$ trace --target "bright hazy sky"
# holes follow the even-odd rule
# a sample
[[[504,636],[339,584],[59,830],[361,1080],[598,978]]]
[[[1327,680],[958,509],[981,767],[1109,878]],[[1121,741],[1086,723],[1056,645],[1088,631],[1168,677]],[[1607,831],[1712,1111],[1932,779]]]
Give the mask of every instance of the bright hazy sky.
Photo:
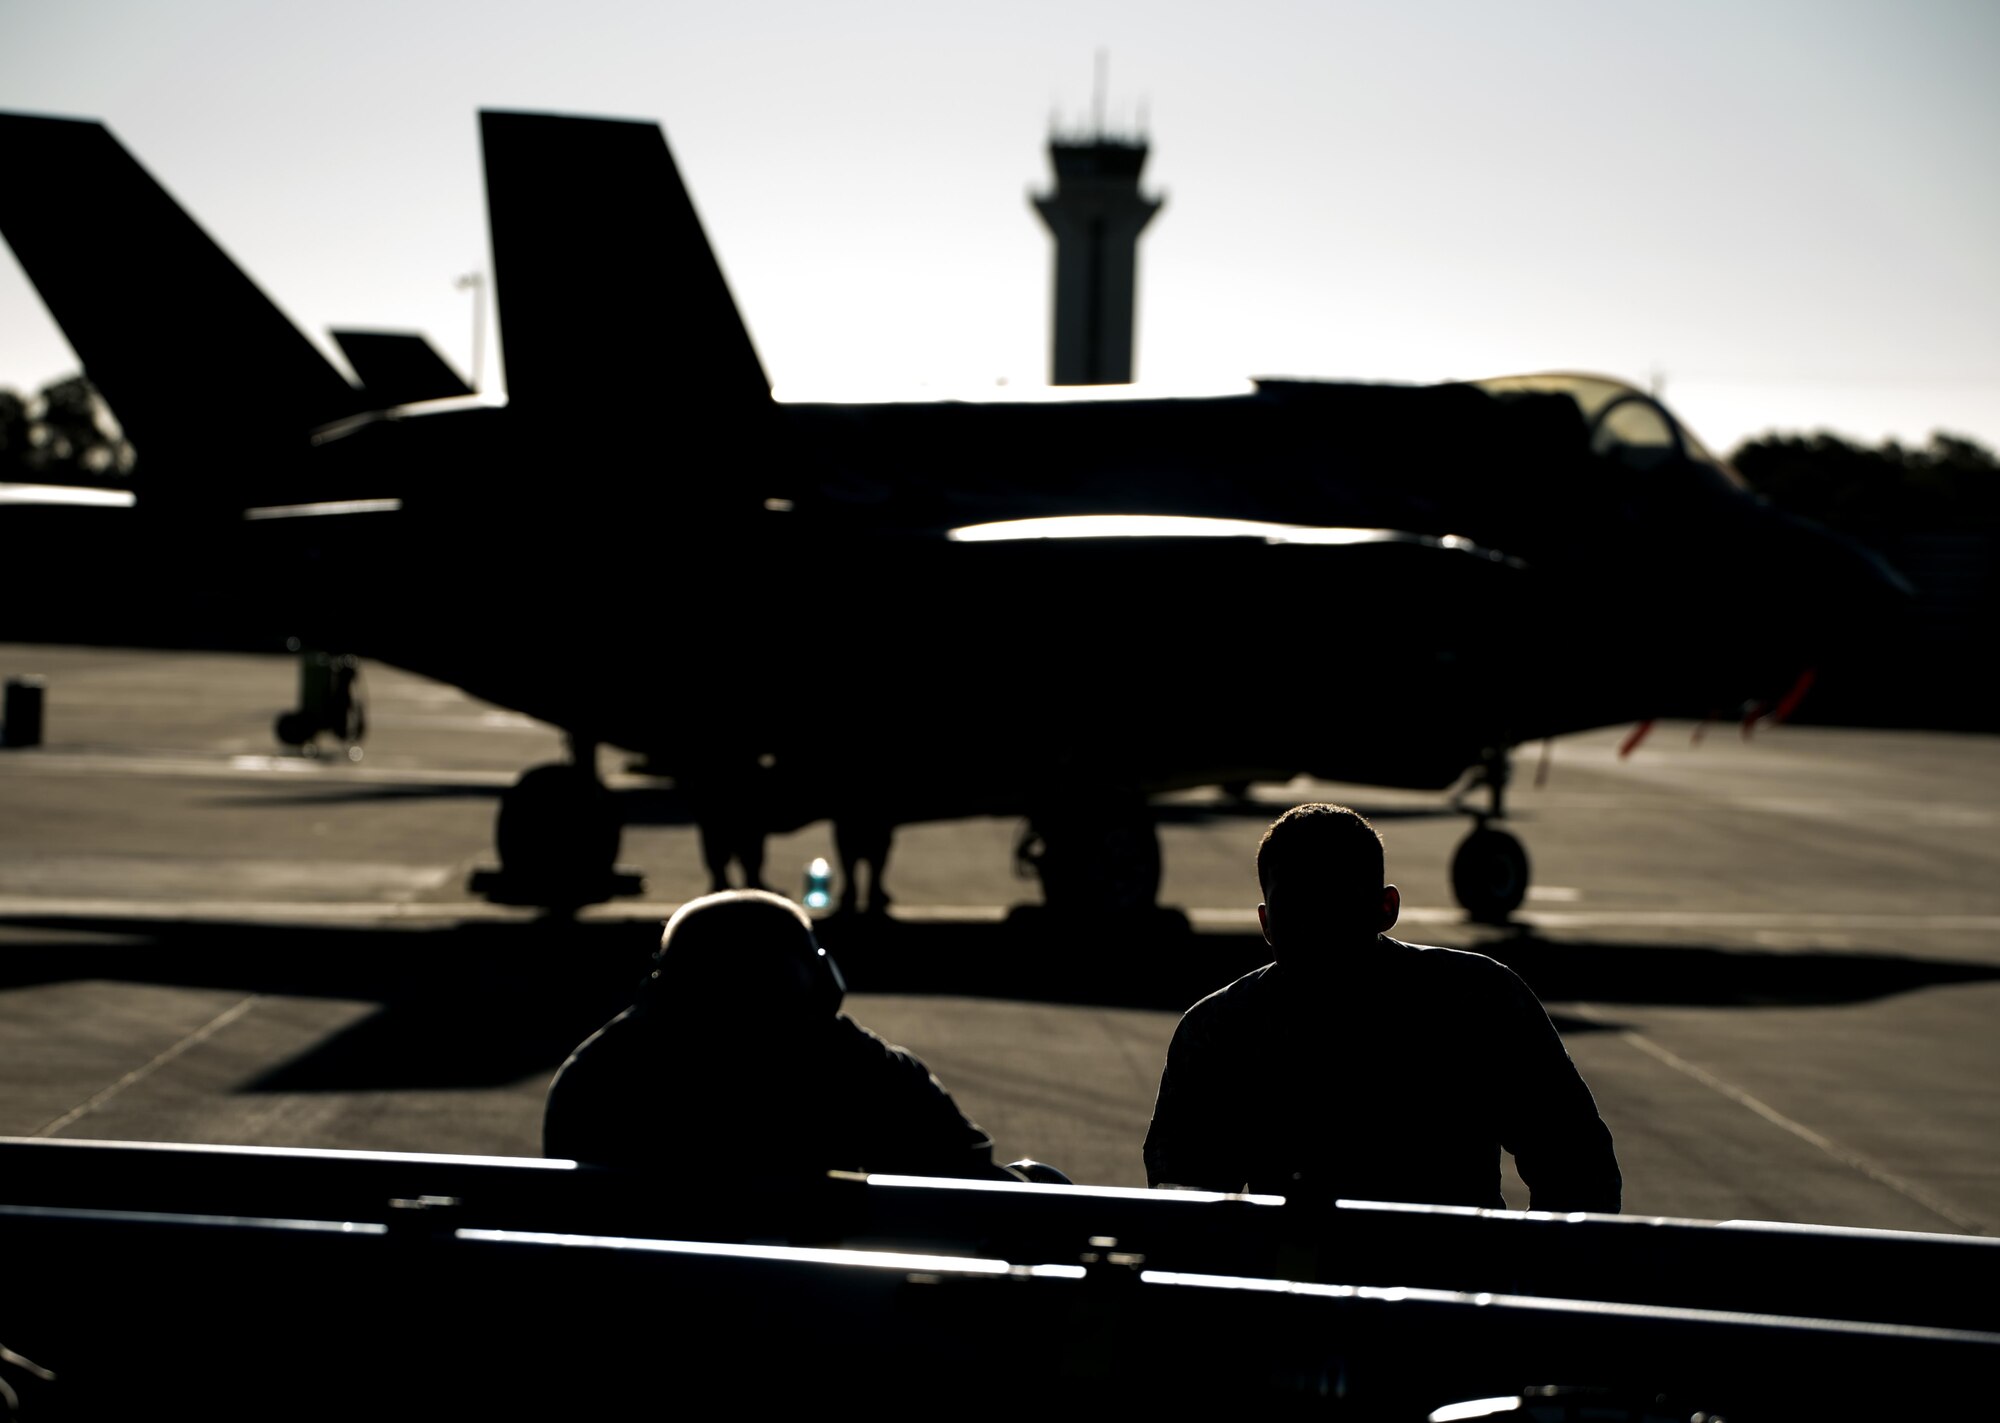
[[[486,105],[660,120],[780,395],[908,396],[1036,385],[1046,379],[1051,252],[1026,192],[1045,183],[1050,117],[1089,113],[1096,50],[1109,51],[1109,118],[1128,127],[1142,101],[1153,146],[1146,185],[1169,200],[1141,244],[1138,376],[1150,386],[1225,391],[1258,374],[1419,381],[1562,368],[1662,383],[1668,404],[1719,450],[1770,427],[1920,441],[1939,427],[2000,446],[2000,15],[1996,0],[1572,0],[1238,3],[674,3],[670,0],[283,3],[246,0],[0,0],[0,109],[100,118],[324,348],[329,325],[422,329],[461,370],[471,362],[473,298],[454,279],[488,264],[475,110]],[[78,366],[16,265],[0,256],[0,384],[29,390]]]

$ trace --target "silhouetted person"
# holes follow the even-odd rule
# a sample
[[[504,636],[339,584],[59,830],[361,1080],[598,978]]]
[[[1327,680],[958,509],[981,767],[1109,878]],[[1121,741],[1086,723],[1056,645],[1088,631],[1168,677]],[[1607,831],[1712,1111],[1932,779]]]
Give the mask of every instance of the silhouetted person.
[[[861,910],[860,873],[864,864],[868,871],[867,913],[885,915],[891,900],[882,884],[893,839],[894,822],[878,814],[870,812],[858,814],[842,814],[833,820],[833,841],[841,867],[842,883],[839,907],[844,914]]]
[[[724,808],[697,819],[704,864],[710,876],[711,893],[730,889],[729,867],[733,861],[742,868],[743,888],[765,889],[762,878],[765,838],[762,826]]]
[[[744,889],[765,889],[762,877],[769,817],[768,771],[752,757],[719,755],[705,765],[680,772],[675,782],[685,797],[698,830],[704,863],[709,875],[711,893],[731,889],[729,870],[732,861],[741,867]]]
[[[1171,1042],[1144,1154],[1150,1184],[1286,1195],[1504,1207],[1498,1153],[1511,1152],[1536,1210],[1617,1212],[1622,1185],[1610,1134],[1537,997],[1509,968],[1481,954],[1404,943],[1386,936],[1400,914],[1400,892],[1385,883],[1382,840],[1365,819],[1344,807],[1310,803],[1290,810],[1270,826],[1259,845],[1260,923],[1277,960],[1197,1002],[1183,1017]]]
[[[993,1160],[991,1143],[916,1056],[879,1038],[840,1012],[845,986],[802,911],[782,897],[763,891],[729,891],[686,903],[667,923],[654,966],[636,1001],[578,1047],[557,1074],[547,1097],[543,1130],[544,1155],[602,1165],[676,1171],[705,1178],[808,1176],[832,1169],[1018,1180]]]

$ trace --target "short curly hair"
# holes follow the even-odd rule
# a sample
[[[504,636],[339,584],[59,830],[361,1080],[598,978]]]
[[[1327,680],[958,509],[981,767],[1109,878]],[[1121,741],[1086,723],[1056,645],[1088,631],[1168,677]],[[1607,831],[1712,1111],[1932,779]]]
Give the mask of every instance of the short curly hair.
[[[1267,900],[1274,881],[1282,879],[1286,884],[1315,883],[1342,901],[1374,897],[1385,881],[1385,859],[1382,838],[1366,818],[1348,807],[1327,803],[1305,803],[1288,810],[1268,827],[1258,845],[1256,861],[1260,887]]]

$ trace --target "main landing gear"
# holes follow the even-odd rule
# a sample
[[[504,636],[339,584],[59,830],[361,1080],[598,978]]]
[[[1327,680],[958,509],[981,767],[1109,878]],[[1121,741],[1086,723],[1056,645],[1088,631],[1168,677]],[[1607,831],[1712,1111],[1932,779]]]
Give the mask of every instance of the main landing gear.
[[[1454,854],[1451,871],[1454,894],[1473,922],[1503,924],[1525,900],[1530,879],[1529,860],[1520,839],[1490,823],[1504,817],[1504,794],[1511,770],[1508,748],[1486,748],[1470,782],[1452,798],[1453,807],[1464,811],[1463,799],[1483,786],[1491,793],[1489,810],[1468,810],[1476,825]]]
[[[1039,878],[1047,910],[1054,914],[1088,917],[1153,913],[1161,880],[1161,856],[1155,822],[1143,796],[1065,802],[1044,807],[1031,816],[1015,848],[1017,874]]]
[[[616,868],[623,826],[615,799],[597,776],[595,742],[570,737],[571,761],[530,768],[502,797],[494,831],[500,868],[474,872],[469,888],[496,903],[543,907],[567,913],[584,906],[643,891],[642,877]]]

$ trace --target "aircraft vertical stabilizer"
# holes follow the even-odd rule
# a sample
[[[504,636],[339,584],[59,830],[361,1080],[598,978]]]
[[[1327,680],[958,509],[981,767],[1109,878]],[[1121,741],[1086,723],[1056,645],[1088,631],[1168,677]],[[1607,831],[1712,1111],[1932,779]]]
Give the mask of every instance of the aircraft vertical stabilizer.
[[[495,282],[509,404],[526,412],[601,404],[608,393],[641,393],[713,409],[768,402],[769,383],[657,123],[486,111],[481,116]]]
[[[363,402],[345,378],[100,123],[30,115],[0,113],[0,152],[5,154],[6,181],[0,184],[0,231],[139,453],[142,477],[193,454],[215,456],[224,434],[245,449],[244,435],[287,440],[302,448],[311,428],[355,413]]]

